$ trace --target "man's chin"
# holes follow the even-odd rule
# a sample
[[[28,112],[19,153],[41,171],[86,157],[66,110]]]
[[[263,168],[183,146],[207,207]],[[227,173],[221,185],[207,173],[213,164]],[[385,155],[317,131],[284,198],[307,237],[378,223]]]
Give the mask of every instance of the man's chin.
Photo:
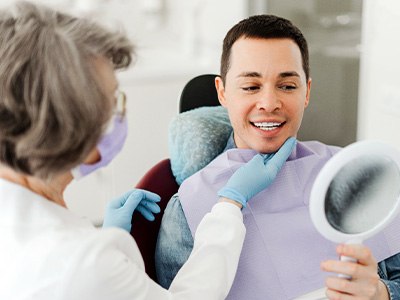
[[[270,143],[262,145],[257,145],[252,149],[260,153],[264,154],[268,154],[277,152],[281,147],[284,144],[285,140],[281,141],[283,142],[278,142]]]
[[[264,154],[268,154],[277,152],[279,150],[280,146],[275,146],[277,147],[265,147],[253,149],[254,150],[260,153]]]
[[[277,152],[282,146],[289,137],[288,135],[287,137],[281,136],[277,136],[273,138],[261,138],[257,136],[258,137],[256,137],[252,139],[243,140],[242,143],[235,141],[237,148],[242,149],[251,149],[263,154],[268,154]]]

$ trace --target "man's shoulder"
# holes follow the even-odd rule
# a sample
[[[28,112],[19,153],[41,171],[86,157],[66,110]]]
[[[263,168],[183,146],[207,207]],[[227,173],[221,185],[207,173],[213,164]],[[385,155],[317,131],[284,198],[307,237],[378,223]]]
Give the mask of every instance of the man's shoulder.
[[[171,198],[167,204],[167,205],[164,212],[163,219],[163,223],[165,219],[169,219],[167,220],[172,222],[170,223],[180,223],[175,219],[176,217],[179,221],[183,216],[184,218],[184,215],[182,207],[179,196],[179,193],[175,193]],[[174,218],[171,221],[170,218]]]

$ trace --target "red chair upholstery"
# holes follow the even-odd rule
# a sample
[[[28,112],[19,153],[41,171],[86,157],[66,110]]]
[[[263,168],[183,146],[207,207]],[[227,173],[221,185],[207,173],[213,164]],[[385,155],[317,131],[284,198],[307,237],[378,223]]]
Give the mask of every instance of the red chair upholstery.
[[[139,248],[144,260],[146,272],[153,280],[157,281],[155,269],[155,249],[159,230],[163,213],[170,198],[177,192],[179,187],[175,180],[171,170],[170,159],[164,159],[151,168],[142,178],[136,186],[136,188],[144,189],[158,194],[161,198],[159,205],[161,209],[160,213],[156,215],[156,219],[152,222],[147,221],[140,213],[135,212],[133,218],[133,224],[131,234],[134,238]]]

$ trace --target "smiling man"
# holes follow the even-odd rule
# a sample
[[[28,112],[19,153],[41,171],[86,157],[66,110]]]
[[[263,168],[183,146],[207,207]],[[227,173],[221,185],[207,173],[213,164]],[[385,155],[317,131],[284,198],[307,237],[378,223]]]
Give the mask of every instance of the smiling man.
[[[288,38],[274,38],[270,39],[254,38],[243,36],[232,45],[230,56],[225,64],[230,65],[229,71],[216,78],[216,85],[221,105],[227,108],[231,123],[234,129],[234,140],[237,148],[253,149],[262,153],[269,153],[276,152],[288,137],[297,135],[302,120],[304,109],[308,105],[311,85],[311,80],[308,76],[308,71],[303,71],[301,51],[294,41]]]
[[[233,130],[224,152],[204,168],[183,182],[177,195],[172,198],[165,210],[156,251],[156,264],[158,279],[163,286],[168,287],[178,270],[187,259],[193,246],[193,237],[201,219],[217,200],[216,193],[227,181],[234,171],[258,153],[270,154],[276,152],[289,137],[296,137],[301,124],[304,111],[309,103],[311,84],[307,43],[301,31],[288,20],[270,15],[259,15],[243,20],[234,26],[225,36],[221,61],[221,76],[214,79],[221,105],[227,109]],[[317,142],[298,142],[292,153],[273,183],[267,189],[255,196],[243,212],[247,233],[236,277],[227,299],[292,299],[325,286],[329,297],[357,297],[365,299],[389,299],[389,292],[398,290],[400,283],[400,255],[395,255],[400,246],[392,247],[376,240],[366,246],[351,246],[339,247],[321,237],[312,225],[308,211],[308,202],[311,188],[319,169],[340,149]],[[321,271],[321,261],[323,271],[344,273],[352,277],[352,282],[342,278],[332,277],[325,282],[326,273]],[[352,257],[359,262],[337,262],[337,254]],[[390,249],[382,252],[381,248]]]

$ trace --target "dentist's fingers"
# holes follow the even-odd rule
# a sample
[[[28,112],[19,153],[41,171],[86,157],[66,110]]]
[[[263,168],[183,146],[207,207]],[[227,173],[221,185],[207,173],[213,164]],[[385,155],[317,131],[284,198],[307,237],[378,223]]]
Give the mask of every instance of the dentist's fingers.
[[[160,212],[160,208],[158,204],[151,201],[148,201],[146,198],[139,203],[139,206],[141,206],[145,208],[153,213],[158,213]]]
[[[296,139],[292,137],[287,140],[286,141],[276,153],[270,157],[266,163],[266,174],[270,179],[275,178],[290,155],[291,154],[296,143]]]
[[[272,158],[270,158],[269,163],[275,164],[281,167],[283,164],[288,158],[292,152],[296,144],[296,139],[293,137],[289,137],[285,142],[278,151],[274,154]]]
[[[149,221],[153,221],[155,218],[155,217],[151,211],[147,208],[140,205],[139,205],[136,210],[140,212],[143,216],[143,217]]]

